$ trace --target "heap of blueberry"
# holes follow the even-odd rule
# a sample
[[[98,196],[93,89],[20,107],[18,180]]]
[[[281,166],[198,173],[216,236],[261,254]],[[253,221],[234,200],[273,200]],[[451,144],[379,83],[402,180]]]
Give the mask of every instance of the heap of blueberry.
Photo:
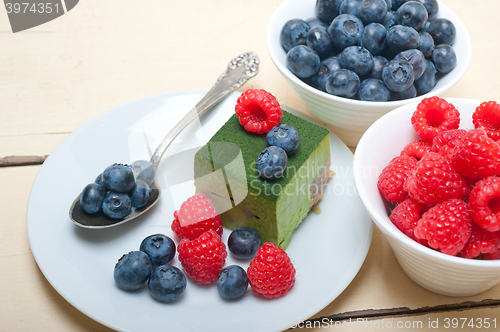
[[[134,162],[130,165],[116,163],[108,167],[96,178],[95,182],[85,186],[80,195],[80,204],[82,209],[86,212],[92,214],[101,211],[108,217],[112,219],[121,219],[126,217],[131,212],[132,208],[140,208],[145,206],[149,200],[152,191],[149,186],[154,182],[154,168],[149,162],[140,160]]]
[[[156,299],[163,302],[172,302],[178,299],[184,292],[186,288],[187,282],[185,275],[181,270],[169,264],[175,255],[176,248],[174,242],[168,236],[161,234],[155,234],[145,238],[141,243],[139,251],[132,251],[122,256],[118,261],[114,269],[114,279],[117,286],[124,290],[137,290],[148,281],[148,288],[152,296]]]
[[[256,168],[260,176],[266,179],[274,179],[282,176],[288,161],[288,155],[293,153],[298,149],[300,138],[297,130],[292,126],[285,124],[279,124],[271,129],[266,136],[266,141],[269,146],[262,151],[257,158]]]
[[[391,101],[412,98],[429,92],[436,86],[437,79],[455,68],[457,61],[455,52],[451,46],[456,38],[456,29],[452,22],[444,18],[435,18],[439,9],[437,0],[317,0],[315,10],[316,16],[306,20],[292,19],[282,27],[280,38],[281,45],[287,53],[286,58],[287,68],[295,75],[309,85],[324,92],[337,96],[366,101]]]

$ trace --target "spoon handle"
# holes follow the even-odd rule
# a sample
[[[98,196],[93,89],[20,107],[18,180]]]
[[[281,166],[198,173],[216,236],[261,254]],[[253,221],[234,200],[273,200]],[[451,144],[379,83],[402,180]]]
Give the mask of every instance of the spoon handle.
[[[248,52],[240,55],[229,62],[227,70],[223,72],[209,92],[199,101],[197,105],[182,118],[165,137],[159,145],[152,156],[150,161],[156,170],[165,151],[182,130],[189,124],[214,106],[229,94],[240,87],[259,72],[259,59],[255,52]]]

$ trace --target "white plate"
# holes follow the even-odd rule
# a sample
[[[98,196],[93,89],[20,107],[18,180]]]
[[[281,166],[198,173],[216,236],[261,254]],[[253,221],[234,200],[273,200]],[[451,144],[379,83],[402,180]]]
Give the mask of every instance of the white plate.
[[[86,184],[92,182],[105,167],[114,162],[128,163],[137,159],[149,159],[149,153],[144,144],[155,147],[160,139],[207,91],[185,91],[157,95],[134,101],[110,110],[93,119],[75,131],[52,152],[39,171],[31,191],[27,211],[27,228],[32,252],[42,272],[54,288],[70,303],[89,317],[111,328],[122,331],[141,331],[154,330],[158,327],[174,331],[276,331],[286,329],[312,316],[330,303],[348,286],[359,270],[365,258],[371,241],[373,225],[355,191],[352,172],[353,155],[343,142],[331,134],[332,169],[337,175],[329,182],[325,195],[319,204],[321,214],[310,213],[296,231],[287,250],[296,268],[297,273],[295,286],[285,297],[269,300],[254,296],[249,289],[239,301],[225,301],[219,296],[215,286],[200,286],[189,280],[185,294],[176,302],[167,304],[156,301],[150,295],[146,286],[134,292],[122,291],[116,287],[113,278],[113,267],[122,254],[138,249],[143,238],[154,233],[163,233],[175,239],[170,227],[175,205],[169,190],[163,190],[161,201],[150,213],[140,219],[109,229],[95,230],[79,228],[69,220],[68,210],[74,198]],[[167,152],[171,154],[206,142],[225,122],[234,111],[234,106],[239,93],[233,93],[199,122],[190,125],[176,140]],[[237,261],[229,255],[227,264],[239,264],[246,269],[248,262]],[[226,229],[222,237],[225,243],[230,232]],[[300,115],[297,111],[284,107],[288,111]],[[176,255],[173,265],[179,266]],[[166,166],[160,163],[159,170]]]

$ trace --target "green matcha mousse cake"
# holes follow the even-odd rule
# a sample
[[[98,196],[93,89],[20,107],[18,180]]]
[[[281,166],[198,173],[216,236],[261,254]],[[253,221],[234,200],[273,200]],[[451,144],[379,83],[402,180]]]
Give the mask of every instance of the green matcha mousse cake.
[[[225,227],[233,230],[240,227],[248,227],[258,231],[262,242],[271,242],[285,249],[290,241],[294,230],[300,224],[314,204],[321,198],[324,186],[328,179],[330,164],[330,136],[328,130],[283,110],[281,122],[295,127],[300,135],[299,149],[289,156],[287,166],[282,177],[270,181],[260,177],[255,167],[257,158],[260,152],[267,147],[265,134],[260,135],[246,131],[240,123],[236,114],[231,117],[209,141],[209,142],[196,153],[194,161],[194,169],[196,192],[205,194],[213,203],[219,212]]]

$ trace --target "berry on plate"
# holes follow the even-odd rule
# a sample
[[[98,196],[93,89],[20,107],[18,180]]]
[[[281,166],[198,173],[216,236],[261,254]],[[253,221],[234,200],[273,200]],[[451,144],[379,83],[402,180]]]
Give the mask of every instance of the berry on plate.
[[[172,231],[181,239],[186,238],[191,240],[195,239],[206,231],[211,230],[215,231],[220,237],[223,232],[223,224],[216,209],[208,198],[203,194],[199,193],[194,195],[183,202],[179,210],[174,212],[174,219],[171,226]]]
[[[500,230],[500,177],[489,177],[478,182],[471,192],[469,199],[469,207],[473,221],[481,227],[491,232],[495,232]]]
[[[235,111],[239,118],[240,124],[244,126],[247,131],[254,132],[260,134],[267,133],[281,121],[282,111],[280,104],[272,94],[262,89],[247,89],[238,99],[235,107]]]
[[[418,239],[414,234],[414,230],[417,225],[419,220],[421,216],[422,208],[420,204],[415,200],[408,197],[403,201],[396,206],[392,211],[389,218],[394,225],[402,232],[409,237],[415,241],[425,245],[427,244],[427,240]]]
[[[409,196],[415,199],[420,203],[426,205],[430,205],[443,202],[452,198],[463,199],[469,192],[469,188],[464,180],[453,168],[447,159],[437,153],[429,152],[418,162],[414,171],[407,179],[403,187],[407,191]]]
[[[414,158],[406,155],[402,155],[392,159],[390,163],[385,167],[379,177],[377,185],[379,191],[386,200],[393,203],[397,203],[402,201],[406,198],[408,194],[404,187],[405,181],[417,165],[417,160]]]
[[[414,231],[416,237],[427,241],[429,246],[451,256],[456,256],[462,250],[469,239],[471,234],[471,221],[466,203],[459,199],[450,199],[431,208],[423,215]]]
[[[209,230],[193,240],[186,239],[182,239],[178,245],[177,250],[179,254],[178,258],[188,275],[195,281],[200,284],[210,284],[216,281],[224,266],[227,255],[226,247],[217,233],[213,230]]]
[[[141,242],[140,247],[140,251],[145,252],[148,256],[153,266],[158,266],[167,264],[174,258],[175,254],[175,244],[172,239],[167,236],[163,234],[155,234],[147,237]]]
[[[490,101],[481,103],[476,109],[472,117],[475,128],[481,128],[485,130],[487,134],[492,140],[496,141],[500,140],[500,105],[494,101]]]
[[[239,227],[231,233],[228,239],[228,248],[231,253],[237,258],[242,259],[249,259],[253,258],[256,254],[259,247],[260,247],[261,241],[259,234],[254,230],[250,228],[244,227]]]
[[[451,158],[452,164],[455,169],[460,175],[474,179],[478,179],[498,174],[500,173],[500,147],[496,142],[489,138],[483,129],[476,129],[472,130],[469,130],[459,142],[453,151]]]
[[[184,273],[176,267],[167,265],[153,267],[148,284],[148,288],[152,296],[157,300],[168,303],[177,300],[185,291],[187,282]]]
[[[418,104],[417,109],[411,117],[411,122],[416,133],[423,139],[431,140],[440,132],[452,129],[458,129],[460,122],[460,114],[452,104],[441,98],[434,96],[435,97],[425,98]]]
[[[152,270],[152,265],[147,254],[141,251],[131,251],[120,258],[116,264],[114,270],[114,279],[118,287],[124,290],[135,290],[141,287],[149,278]]]
[[[222,297],[230,300],[239,298],[246,292],[248,285],[248,279],[246,271],[238,265],[231,265],[224,268],[220,273],[217,279],[217,288],[219,293]]]
[[[296,271],[289,257],[285,251],[274,244],[266,241],[259,249],[255,258],[251,261],[247,271],[248,279],[254,293],[269,298],[275,298],[283,296],[292,288],[295,282],[295,277]]]

